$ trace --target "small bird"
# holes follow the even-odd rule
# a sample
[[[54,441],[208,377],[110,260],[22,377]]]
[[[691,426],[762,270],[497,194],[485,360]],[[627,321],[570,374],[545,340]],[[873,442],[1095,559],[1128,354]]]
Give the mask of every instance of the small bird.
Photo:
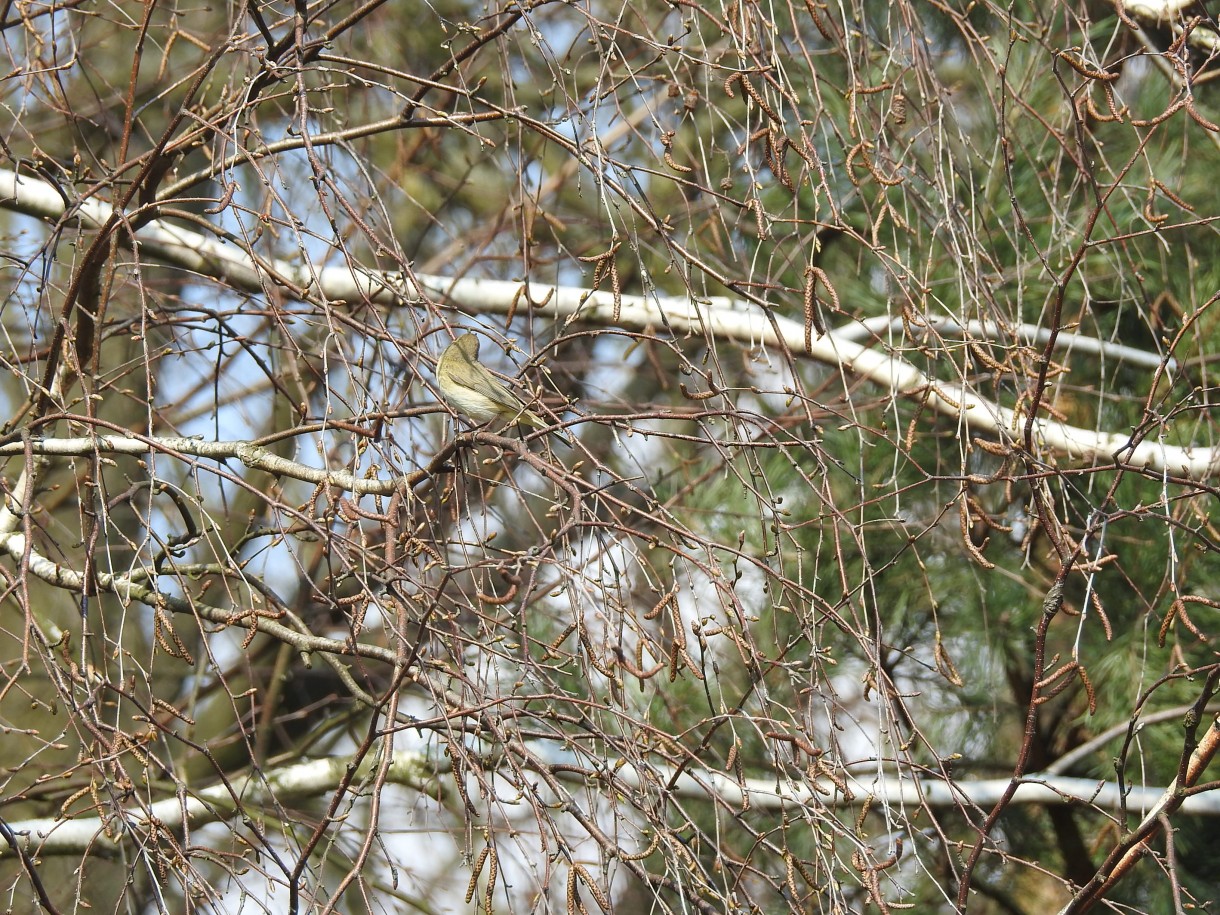
[[[436,375],[441,394],[459,412],[478,422],[484,422],[498,418],[540,429],[549,429],[550,425],[528,409],[522,401],[478,361],[480,342],[474,333],[466,333],[459,337],[443,351],[437,364]]]

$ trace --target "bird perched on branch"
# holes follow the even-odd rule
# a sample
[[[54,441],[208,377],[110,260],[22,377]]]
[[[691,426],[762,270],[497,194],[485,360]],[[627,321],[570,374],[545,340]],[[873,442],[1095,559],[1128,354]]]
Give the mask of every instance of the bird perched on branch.
[[[441,394],[459,412],[479,423],[499,419],[540,429],[550,429],[551,425],[529,410],[521,399],[509,389],[478,361],[480,342],[474,333],[466,333],[459,337],[444,350],[437,364],[436,375]]]

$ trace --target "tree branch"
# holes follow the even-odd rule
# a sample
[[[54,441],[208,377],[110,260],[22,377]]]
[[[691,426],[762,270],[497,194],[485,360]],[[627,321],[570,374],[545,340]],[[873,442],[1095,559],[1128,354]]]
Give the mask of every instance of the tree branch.
[[[318,268],[281,261],[256,258],[230,245],[156,219],[139,229],[133,244],[166,262],[215,277],[249,292],[262,293],[266,284],[279,283],[305,296],[389,304],[414,303],[435,295],[468,312],[508,313],[515,310],[523,295],[530,299],[534,315],[617,324],[638,329],[663,325],[680,332],[706,334],[755,346],[777,346],[782,341],[790,351],[842,368],[898,394],[920,398],[924,405],[960,421],[970,432],[990,434],[1009,440],[1019,418],[1011,408],[999,405],[958,384],[936,381],[905,360],[871,350],[835,332],[812,341],[806,350],[804,325],[739,299],[621,295],[569,286],[552,286],[510,281],[360,271],[350,266]],[[1034,418],[1034,443],[1074,461],[1122,466],[1202,480],[1214,478],[1220,470],[1220,448],[1183,447],[1135,438],[1132,433],[1109,433],[1072,426],[1054,419]],[[45,219],[59,219],[65,211],[64,201],[50,184],[0,169],[0,206]],[[112,213],[110,206],[95,199],[77,202],[76,217],[85,225],[101,226]]]

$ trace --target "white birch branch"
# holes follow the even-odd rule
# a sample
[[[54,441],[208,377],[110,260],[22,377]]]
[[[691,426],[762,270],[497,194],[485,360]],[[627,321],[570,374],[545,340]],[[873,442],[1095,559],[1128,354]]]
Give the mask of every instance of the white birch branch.
[[[379,478],[359,476],[344,470],[326,470],[284,458],[265,448],[243,441],[212,441],[194,438],[169,436],[134,437],[110,434],[100,434],[95,436],[66,438],[32,438],[0,445],[0,457],[17,456],[29,452],[36,455],[77,456],[102,453],[141,456],[154,452],[192,456],[217,460],[235,459],[250,468],[312,484],[333,487],[359,495],[392,495],[395,491],[408,489],[424,477],[422,473]]]
[[[183,798],[172,797],[106,817],[40,818],[7,823],[20,848],[34,856],[117,853],[124,840],[140,845],[155,830],[176,831],[229,820],[252,807],[289,804],[339,789],[350,761],[336,757],[304,762],[191,792]],[[685,799],[710,800],[739,810],[747,800],[751,807],[778,811],[798,806],[858,808],[866,803],[897,809],[894,805],[947,808],[992,806],[1008,786],[1008,779],[948,782],[894,778],[852,779],[853,797],[848,801],[830,780],[777,787],[775,779],[749,779],[739,782],[720,773],[692,770],[677,778],[672,793]],[[1031,776],[1023,780],[1011,804],[1065,805],[1074,803],[1117,812],[1121,800],[1118,784],[1090,779]],[[395,751],[385,782],[435,794],[436,778],[448,776],[449,765],[420,752]],[[629,764],[606,774],[614,791],[667,784],[675,773],[665,768],[652,768],[644,778]],[[1158,808],[1168,789],[1136,786],[1125,791],[1125,810],[1138,814]],[[1213,794],[1188,797],[1180,808],[1183,813],[1220,816],[1220,798]],[[559,779],[584,785],[590,781],[569,761],[553,770]],[[372,776],[376,764],[367,757],[358,768],[351,783],[358,785]],[[0,842],[0,860],[15,854],[13,847]],[[543,750],[537,760],[552,756]],[[531,744],[531,753],[542,748]]]
[[[621,295],[618,304],[610,292],[509,281],[420,275],[378,274],[347,266],[312,269],[309,265],[254,258],[234,245],[156,219],[139,230],[135,243],[142,253],[224,281],[249,292],[259,292],[279,281],[330,300],[366,300],[388,304],[438,297],[467,312],[507,313],[527,299],[533,315],[609,324],[618,309],[620,325],[640,330],[666,325],[679,333],[704,334],[753,346],[777,346],[781,340],[794,355],[804,352],[804,324],[783,317],[769,316],[759,307],[740,299]],[[835,332],[812,341],[808,356],[874,382],[894,394],[921,398],[927,406],[960,422],[963,433],[988,434],[1008,440],[1018,437],[1026,416],[995,403],[958,384],[936,381],[900,358],[871,350]],[[1116,464],[1200,480],[1215,478],[1220,467],[1220,448],[1186,447],[1145,439],[1133,444],[1131,433],[1091,430],[1040,417],[1035,422],[1035,444],[1079,463]],[[64,216],[64,201],[48,183],[0,169],[0,206],[52,221]],[[97,199],[87,199],[78,203],[73,215],[82,223],[96,228],[111,217],[112,208]]]
[[[269,615],[249,608],[231,610],[171,595],[133,577],[95,570],[93,580],[99,588],[126,602],[135,601],[156,609],[165,609],[179,614],[198,617],[217,624],[254,629],[294,647],[303,654],[318,654],[374,659],[393,665],[399,660],[394,649],[348,639],[342,640],[314,635],[302,626],[298,629],[285,625]],[[24,532],[5,532],[0,527],[0,551],[6,552],[17,563],[26,563],[30,573],[51,585],[80,593],[85,589],[84,573],[59,564],[33,549]],[[0,514],[0,525],[15,527],[20,514],[16,506],[6,505]]]
[[[175,833],[186,827],[193,829],[209,823],[227,821],[249,807],[281,805],[316,797],[338,788],[346,776],[349,759],[334,757],[300,763],[190,792],[182,797],[172,797],[106,817],[42,818],[7,823],[19,848],[34,856],[77,854],[114,855],[126,842],[140,847],[148,837],[164,831]],[[391,762],[386,781],[425,790],[436,775],[436,767],[419,753],[397,752]],[[363,759],[350,781],[357,788],[374,774],[378,762],[371,754]],[[12,846],[0,842],[0,861],[17,853]]]

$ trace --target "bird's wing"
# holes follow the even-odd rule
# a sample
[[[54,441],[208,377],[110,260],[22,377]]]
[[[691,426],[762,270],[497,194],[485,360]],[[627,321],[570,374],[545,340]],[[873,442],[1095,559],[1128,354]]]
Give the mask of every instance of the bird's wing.
[[[524,404],[513,392],[492,375],[490,371],[478,361],[480,342],[476,334],[468,333],[458,338],[453,345],[456,349],[456,354],[468,371],[464,373],[462,383],[467,387],[482,395],[503,408],[516,412],[524,410]]]

